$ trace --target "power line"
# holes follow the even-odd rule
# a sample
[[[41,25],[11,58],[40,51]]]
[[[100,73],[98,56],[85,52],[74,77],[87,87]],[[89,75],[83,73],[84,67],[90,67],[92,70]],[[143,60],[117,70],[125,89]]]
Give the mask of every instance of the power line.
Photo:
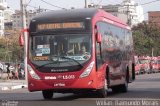
[[[141,4],[141,5],[145,5],[150,4],[155,2],[160,1],[160,0],[153,0],[155,1],[151,1],[146,3]]]
[[[99,6],[102,2],[102,0],[100,0],[98,3]]]
[[[43,2],[54,7],[56,7],[61,9],[68,10],[66,8],[60,7],[52,4],[43,0],[40,0]]]
[[[27,5],[28,7],[37,8],[39,8],[34,6],[29,5]]]
[[[106,1],[109,1],[111,3],[121,4],[119,2],[115,1],[114,2],[109,0]]]
[[[26,5],[26,7],[30,4],[32,0],[30,0]]]
[[[26,6],[34,8],[38,9],[40,8],[35,6],[29,5]],[[54,11],[54,10],[42,8],[42,9]]]

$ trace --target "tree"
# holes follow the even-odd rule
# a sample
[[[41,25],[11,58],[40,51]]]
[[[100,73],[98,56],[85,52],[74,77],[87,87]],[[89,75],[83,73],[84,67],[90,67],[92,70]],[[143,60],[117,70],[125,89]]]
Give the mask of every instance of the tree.
[[[154,56],[159,56],[160,54],[160,40],[159,42],[160,36],[160,29],[158,27],[145,23],[147,22],[143,22],[139,24],[138,25],[133,27],[132,29],[133,33],[134,45],[135,49],[135,53],[138,55],[147,55],[151,56],[152,52],[153,49],[154,51]]]
[[[8,62],[13,61],[11,62],[21,61],[23,56],[22,53],[23,55],[23,48],[19,46],[19,41],[18,43],[19,37],[19,35],[20,31],[16,30],[6,30],[8,31],[4,31],[9,35],[5,35],[5,36],[0,38],[0,60],[2,61],[6,61]]]

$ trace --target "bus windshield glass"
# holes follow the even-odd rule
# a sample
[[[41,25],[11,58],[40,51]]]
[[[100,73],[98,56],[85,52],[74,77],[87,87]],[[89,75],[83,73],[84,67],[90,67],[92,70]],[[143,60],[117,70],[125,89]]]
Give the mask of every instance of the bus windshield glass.
[[[30,53],[29,57],[32,63],[39,67],[43,68],[48,67],[68,67],[81,66],[91,58],[91,34],[63,34],[61,35],[34,35],[30,37]]]

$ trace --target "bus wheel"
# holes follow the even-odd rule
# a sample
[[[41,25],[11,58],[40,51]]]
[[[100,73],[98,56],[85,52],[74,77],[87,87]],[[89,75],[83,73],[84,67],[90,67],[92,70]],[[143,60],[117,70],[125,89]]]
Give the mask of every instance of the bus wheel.
[[[99,96],[99,97],[103,98],[107,97],[107,87],[108,89],[107,85],[107,81],[105,79],[105,84],[103,88],[97,90],[97,92]]]
[[[126,83],[120,86],[120,91],[125,93],[126,92],[128,91],[128,82],[126,81],[124,82]]]
[[[112,91],[115,93],[119,93],[120,91],[120,86],[121,85],[112,87]]]
[[[3,71],[0,67],[0,79],[2,79]]]
[[[43,90],[42,93],[44,99],[52,99],[53,95],[53,91],[51,90]]]
[[[128,82],[129,78],[128,80],[129,76],[129,73],[127,71],[127,74],[124,84],[112,87],[112,91],[116,93],[120,93],[123,92],[124,93],[128,91]]]
[[[128,91],[128,87],[129,77],[129,69],[127,68],[126,78],[125,79],[125,83],[120,86],[120,91],[125,93],[126,92]]]
[[[124,93],[128,91],[128,83],[126,81],[125,84],[120,85],[112,87],[112,91],[116,93],[120,93],[123,92]]]

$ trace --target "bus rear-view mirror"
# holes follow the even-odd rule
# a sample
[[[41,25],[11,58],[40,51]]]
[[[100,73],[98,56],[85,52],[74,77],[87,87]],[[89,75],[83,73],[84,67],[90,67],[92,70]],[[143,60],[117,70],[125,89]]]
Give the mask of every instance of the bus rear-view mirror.
[[[100,43],[102,42],[102,35],[98,32],[97,31],[96,38],[97,42]]]
[[[29,29],[25,28],[27,29],[22,29],[22,30],[19,37],[19,44],[20,46],[24,46],[24,41],[25,43],[24,39],[24,35],[22,34],[27,33],[29,33]]]
[[[24,46],[24,37],[22,33],[21,33],[19,37],[19,44],[20,46]]]

